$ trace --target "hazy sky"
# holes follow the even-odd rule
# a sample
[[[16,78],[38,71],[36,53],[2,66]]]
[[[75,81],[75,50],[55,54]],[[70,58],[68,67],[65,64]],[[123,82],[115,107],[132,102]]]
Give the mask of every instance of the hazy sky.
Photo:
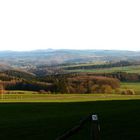
[[[23,50],[44,49],[51,48],[82,49],[115,49],[136,50],[140,50],[140,0],[0,0],[0,50]]]

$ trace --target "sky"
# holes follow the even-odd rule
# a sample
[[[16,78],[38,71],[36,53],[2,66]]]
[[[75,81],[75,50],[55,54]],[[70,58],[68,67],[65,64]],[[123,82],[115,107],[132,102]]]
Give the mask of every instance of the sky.
[[[136,50],[140,50],[140,0],[0,0],[0,50],[14,50],[21,51],[26,50],[45,49],[49,48],[58,49],[101,49]]]

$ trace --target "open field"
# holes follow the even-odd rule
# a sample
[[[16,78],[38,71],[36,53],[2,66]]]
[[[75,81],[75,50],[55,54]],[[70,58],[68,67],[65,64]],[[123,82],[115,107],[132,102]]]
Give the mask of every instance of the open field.
[[[119,100],[136,99],[140,99],[140,82],[130,83],[131,82],[123,83],[125,82],[121,83],[121,88],[119,89],[133,89],[135,91],[136,95],[128,95],[112,94],[39,94],[38,92],[26,91],[6,91],[10,93],[11,94],[3,94],[5,95],[0,94],[0,102],[76,102],[91,101],[108,100]],[[16,93],[18,94],[15,94]]]
[[[63,65],[65,66],[62,65],[61,68],[68,68],[73,67],[86,66],[92,66],[96,65],[107,64],[104,62],[99,62],[101,61],[97,62],[99,61],[92,63],[86,63],[74,64]]]
[[[38,139],[45,140],[54,140],[58,136],[68,129],[74,126],[81,119],[92,113],[96,113],[99,115],[101,128],[101,136],[103,140],[139,140],[140,138],[139,129],[140,131],[140,100],[116,100],[112,101],[101,101],[79,102],[70,102],[56,103],[58,102],[50,103],[0,103],[0,140],[29,140],[33,139],[38,140]],[[78,134],[73,136],[70,140],[88,140],[90,133],[90,124],[87,124]]]
[[[103,68],[89,69],[82,69],[72,70],[68,70],[66,71],[73,72],[88,72],[101,73],[105,73],[120,72],[135,73],[136,73],[140,74],[140,65],[136,65],[138,66],[129,66],[117,67],[107,68]]]
[[[29,94],[25,93],[27,94],[9,94],[1,95],[0,100],[0,102],[6,102],[4,103],[11,102],[61,102],[59,103],[64,102],[78,102],[95,101],[112,100],[125,100],[136,99],[140,99],[140,95],[125,95],[109,94]]]
[[[140,95],[127,95],[107,94],[38,94],[37,92],[19,91],[15,92],[19,94],[10,94],[0,95],[0,140],[32,140],[30,139],[38,140],[53,140],[64,132],[78,123],[82,119],[90,114],[97,113],[99,116],[101,128],[101,138],[104,140],[139,140],[140,138],[139,129],[140,131]],[[86,140],[90,139],[90,125],[88,122],[80,132],[79,132],[68,140]],[[121,83],[121,88],[124,89],[130,88],[135,90],[137,94],[140,94],[140,83]]]

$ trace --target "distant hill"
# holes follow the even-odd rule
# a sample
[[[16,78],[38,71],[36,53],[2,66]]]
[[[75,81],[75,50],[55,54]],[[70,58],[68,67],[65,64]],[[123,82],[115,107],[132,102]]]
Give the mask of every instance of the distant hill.
[[[3,63],[0,63],[0,72],[5,71],[10,69],[11,71],[13,68],[7,64]]]
[[[16,71],[17,71],[23,74],[20,75],[24,75],[29,74],[27,77],[31,74],[31,75],[35,75],[42,76],[46,75],[62,73],[63,74],[69,72],[64,70],[69,69],[69,70],[80,69],[88,69],[109,67],[118,66],[126,66],[140,64],[140,52],[136,51],[130,51],[110,50],[81,50],[61,49],[56,50],[54,49],[46,49],[48,50],[44,50],[24,51],[19,52],[17,51],[0,51],[0,72],[9,70]]]
[[[110,61],[129,60],[139,60],[140,56],[140,52],[130,51],[111,50],[69,50],[63,49],[57,50],[49,49],[47,50],[41,50],[17,52],[15,51],[0,51],[0,60],[9,64],[19,66],[24,66],[28,64],[40,65],[42,64],[53,65],[65,63],[83,63],[87,62],[104,61]]]

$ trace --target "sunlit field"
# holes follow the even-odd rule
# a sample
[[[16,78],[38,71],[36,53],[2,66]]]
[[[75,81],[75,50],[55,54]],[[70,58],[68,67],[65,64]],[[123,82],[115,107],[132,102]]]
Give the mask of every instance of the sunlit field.
[[[121,83],[121,84],[120,90],[127,89],[132,89],[134,90],[136,95],[130,95],[112,94],[93,94],[59,94],[53,93],[51,94],[41,93],[30,91],[6,91],[5,94],[0,94],[0,102],[76,102],[91,101],[108,100],[121,100],[136,99],[140,99],[140,83],[138,82],[136,83]],[[6,93],[11,93],[9,94]]]
[[[135,73],[136,73],[140,74],[140,65],[136,66],[130,66],[118,67],[104,68],[89,69],[82,69],[68,70],[66,71],[73,72],[86,72],[101,73],[107,73],[120,72]]]
[[[140,138],[139,130],[140,130],[140,113],[140,95],[132,95],[110,94],[39,94],[38,92],[20,91],[7,91],[11,94],[6,94],[0,95],[0,140],[29,140],[33,139],[38,140],[40,139],[45,140],[54,140],[60,135],[78,123],[82,119],[91,114],[98,114],[100,122],[101,130],[101,139],[106,140],[139,140]],[[78,133],[72,136],[69,140],[86,140],[90,139],[90,125],[88,122]],[[140,92],[139,83],[121,83],[121,88],[124,89],[130,88],[135,89],[137,94]]]
[[[0,102],[81,102],[92,101],[109,100],[125,100],[136,99],[140,99],[140,95],[125,95],[109,94],[36,94],[26,93],[24,94],[7,94],[1,95],[0,100]]]

